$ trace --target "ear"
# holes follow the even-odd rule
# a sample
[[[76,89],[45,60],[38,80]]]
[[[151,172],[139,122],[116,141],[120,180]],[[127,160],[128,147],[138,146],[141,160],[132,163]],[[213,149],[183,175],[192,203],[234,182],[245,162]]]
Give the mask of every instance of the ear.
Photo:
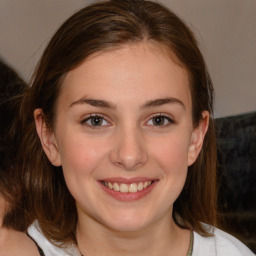
[[[57,166],[61,166],[61,163],[59,151],[54,132],[47,126],[42,109],[35,109],[34,112],[34,116],[36,127],[37,133],[40,139],[43,149],[52,165]]]
[[[202,118],[199,122],[198,126],[194,128],[193,132],[192,133],[191,139],[188,151],[188,166],[192,165],[196,160],[202,148],[205,135],[208,129],[209,121],[209,112],[207,111],[203,111],[202,114]]]

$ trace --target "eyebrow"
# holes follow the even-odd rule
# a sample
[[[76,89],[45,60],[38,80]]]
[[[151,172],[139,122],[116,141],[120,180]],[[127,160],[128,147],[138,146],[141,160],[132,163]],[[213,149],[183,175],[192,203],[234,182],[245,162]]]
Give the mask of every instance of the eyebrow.
[[[162,105],[172,103],[176,103],[180,105],[185,109],[185,107],[184,103],[180,100],[176,98],[172,98],[168,97],[169,98],[163,98],[152,100],[147,101],[141,108],[143,109],[146,108],[161,106]]]
[[[97,107],[102,108],[116,109],[116,108],[115,104],[114,104],[110,102],[108,102],[104,100],[94,99],[89,99],[84,98],[80,99],[71,103],[70,107],[71,107],[78,104],[86,104]]]
[[[81,99],[80,99],[71,103],[70,107],[71,107],[78,104],[87,104],[95,107],[112,109],[114,110],[117,108],[115,104],[104,100],[83,98]],[[171,98],[167,97],[169,98],[163,98],[151,100],[147,101],[146,103],[141,106],[141,109],[160,106],[165,105],[163,104],[175,103],[181,105],[185,110],[185,106],[184,103],[180,100],[176,98]]]

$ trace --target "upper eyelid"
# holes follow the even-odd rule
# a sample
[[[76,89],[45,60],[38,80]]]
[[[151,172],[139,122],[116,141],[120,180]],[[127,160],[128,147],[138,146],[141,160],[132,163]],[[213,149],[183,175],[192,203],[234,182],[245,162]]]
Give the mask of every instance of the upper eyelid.
[[[91,113],[89,114],[84,115],[80,118],[83,120],[85,120],[91,117],[93,117],[97,116],[105,119],[107,120],[111,119],[106,115],[101,113]]]
[[[156,126],[160,128],[160,127],[164,128],[162,127],[167,127],[172,124],[176,124],[176,120],[170,115],[165,113],[157,113],[155,114],[154,114],[148,117],[144,123],[146,126],[147,124],[150,120],[151,120],[156,117],[162,117],[166,119],[166,121],[167,119],[169,123],[165,125],[158,126]],[[155,127],[154,125],[150,125],[150,126],[154,126]]]
[[[109,123],[111,123],[111,121],[109,117],[104,114],[100,113],[91,113],[86,115],[85,115],[81,117],[80,122],[81,124],[84,123],[91,118],[97,116],[102,118]]]
[[[166,117],[174,121],[174,117],[172,115],[165,113],[159,112],[161,113],[155,113],[148,116],[148,120],[149,119],[156,117]]]
[[[96,112],[94,113],[90,113],[82,116],[80,123],[81,122],[83,122],[91,117],[99,116],[100,117],[105,119],[108,123],[112,123],[112,119],[107,115],[102,113],[98,113]],[[146,122],[155,117],[165,117],[169,119],[174,123],[175,123],[175,120],[173,116],[169,114],[163,112],[159,112],[157,113],[153,113],[147,116],[144,120],[146,119]]]

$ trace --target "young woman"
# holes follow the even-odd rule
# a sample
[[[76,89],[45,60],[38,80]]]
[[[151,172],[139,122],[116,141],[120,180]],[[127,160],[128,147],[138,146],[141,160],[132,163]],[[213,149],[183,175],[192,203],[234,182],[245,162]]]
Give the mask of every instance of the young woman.
[[[25,232],[30,222],[26,213],[26,196],[24,192],[23,186],[19,177],[19,170],[16,169],[15,164],[15,160],[17,153],[17,149],[21,135],[17,129],[20,123],[18,118],[19,114],[20,106],[22,99],[23,91],[27,88],[25,83],[21,80],[13,70],[0,61],[0,255],[3,256],[17,256],[15,255],[34,256],[39,255],[36,245],[26,234]]]
[[[212,118],[213,89],[204,61],[192,32],[177,16],[159,4],[149,1],[120,1],[103,2],[89,6],[76,13],[63,24],[52,38],[42,57],[35,73],[31,89],[23,104],[26,133],[21,150],[22,168],[28,189],[32,196],[31,212],[35,214],[37,220],[29,229],[29,233],[43,249],[46,255],[85,255],[89,256],[126,255],[198,255],[253,255],[250,251],[236,239],[213,227],[216,223],[216,191],[215,182],[216,154],[214,130]]]

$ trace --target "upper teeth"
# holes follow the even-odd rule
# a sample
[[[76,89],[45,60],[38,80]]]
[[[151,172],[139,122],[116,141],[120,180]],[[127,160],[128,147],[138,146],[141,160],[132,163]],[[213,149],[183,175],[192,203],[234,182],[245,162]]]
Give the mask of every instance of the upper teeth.
[[[104,185],[111,189],[124,193],[131,192],[129,193],[134,193],[138,191],[140,191],[144,189],[153,183],[151,182],[153,181],[144,181],[146,182],[132,183],[131,184],[119,183],[119,184],[115,182],[115,183],[108,182],[104,182]]]

